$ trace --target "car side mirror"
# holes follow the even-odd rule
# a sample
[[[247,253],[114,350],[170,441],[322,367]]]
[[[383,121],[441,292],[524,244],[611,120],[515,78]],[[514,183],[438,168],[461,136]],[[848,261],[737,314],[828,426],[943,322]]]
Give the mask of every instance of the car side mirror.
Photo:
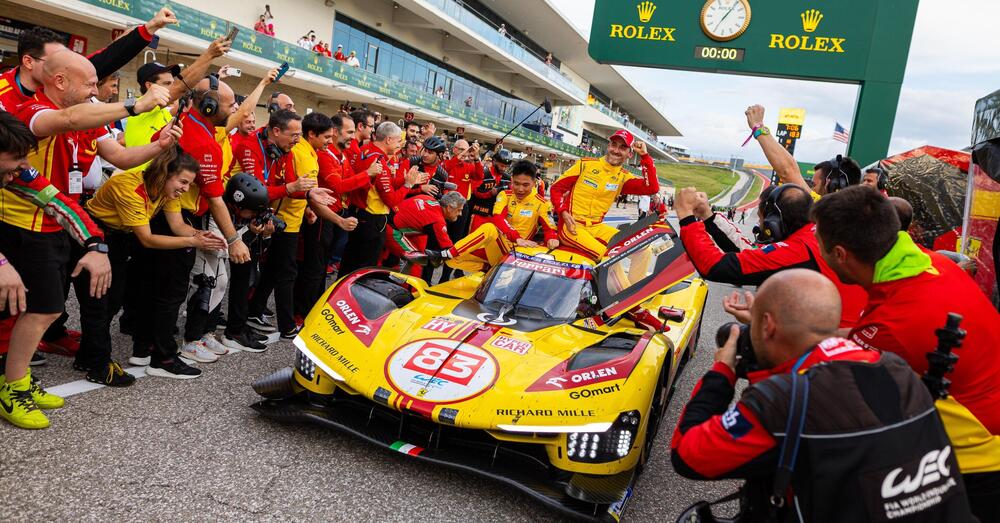
[[[686,312],[684,309],[676,308],[675,307],[661,306],[658,312],[660,317],[665,321],[671,321],[679,323],[684,321]]]

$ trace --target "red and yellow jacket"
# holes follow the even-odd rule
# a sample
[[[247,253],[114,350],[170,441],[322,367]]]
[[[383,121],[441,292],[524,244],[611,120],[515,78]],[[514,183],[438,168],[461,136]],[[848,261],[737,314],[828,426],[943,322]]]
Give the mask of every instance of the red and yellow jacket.
[[[602,222],[606,213],[620,194],[650,195],[658,192],[659,186],[653,159],[648,154],[641,157],[641,165],[644,177],[637,177],[621,166],[616,167],[611,165],[603,158],[584,158],[579,160],[554,183],[550,190],[550,197],[556,212],[570,211],[575,221],[590,225]]]
[[[511,189],[498,194],[494,210],[493,223],[512,243],[518,239],[532,240],[540,225],[542,228],[545,240],[556,239],[557,235],[554,224],[550,216],[552,204],[534,190],[523,199],[518,200]]]

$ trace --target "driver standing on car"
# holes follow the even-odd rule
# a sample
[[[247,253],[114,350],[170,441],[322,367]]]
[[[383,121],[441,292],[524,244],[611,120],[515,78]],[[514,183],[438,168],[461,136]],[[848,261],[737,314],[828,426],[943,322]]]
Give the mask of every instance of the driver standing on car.
[[[642,141],[636,141],[628,130],[620,130],[610,136],[607,154],[601,158],[584,158],[578,161],[553,184],[550,190],[551,201],[560,218],[558,233],[559,239],[563,246],[587,255],[598,261],[607,250],[607,244],[618,231],[615,227],[603,223],[604,217],[619,195],[651,195],[658,192],[659,185],[653,160]],[[639,153],[644,177],[634,176],[624,168],[624,163],[632,157],[633,151]]]
[[[734,325],[725,344],[716,351],[714,365],[698,384],[680,419],[670,445],[673,468],[684,477],[695,479],[747,478],[742,494],[747,499],[739,521],[782,521],[794,519],[788,510],[797,510],[796,521],[848,521],[884,521],[906,515],[915,521],[972,521],[955,455],[928,390],[904,360],[894,354],[868,350],[837,336],[840,301],[837,288],[823,275],[807,269],[788,269],[769,278],[737,318],[750,326],[751,350],[761,370],[746,375],[751,383],[738,402],[730,408],[735,392],[739,329]],[[782,447],[790,425],[804,419],[798,444],[793,451]],[[794,473],[776,482],[779,460],[785,454],[798,456],[790,466]],[[805,410],[801,418],[789,414],[795,401]],[[776,493],[777,508],[768,500]],[[804,388],[794,386],[806,379]]]

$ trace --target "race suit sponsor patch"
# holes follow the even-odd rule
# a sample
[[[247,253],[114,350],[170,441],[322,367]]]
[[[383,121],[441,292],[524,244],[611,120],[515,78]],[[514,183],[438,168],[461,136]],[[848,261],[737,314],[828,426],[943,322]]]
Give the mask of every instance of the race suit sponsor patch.
[[[721,423],[723,427],[734,439],[738,439],[746,435],[752,429],[752,425],[740,412],[734,405],[721,416]]]

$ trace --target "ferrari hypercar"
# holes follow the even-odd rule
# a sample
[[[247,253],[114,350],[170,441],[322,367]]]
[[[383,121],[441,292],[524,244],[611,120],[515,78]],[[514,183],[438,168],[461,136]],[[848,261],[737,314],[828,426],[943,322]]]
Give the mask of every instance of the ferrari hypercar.
[[[668,224],[645,221],[618,233],[600,264],[572,252],[539,248],[518,249],[485,273],[472,274],[431,287],[419,278],[383,269],[362,269],[337,280],[313,308],[294,344],[297,349],[294,365],[257,381],[253,387],[264,399],[252,405],[259,413],[278,420],[316,422],[418,459],[477,473],[515,487],[546,504],[580,519],[619,522],[650,452],[677,377],[697,345],[708,285],[692,276],[694,270],[674,230]]]

